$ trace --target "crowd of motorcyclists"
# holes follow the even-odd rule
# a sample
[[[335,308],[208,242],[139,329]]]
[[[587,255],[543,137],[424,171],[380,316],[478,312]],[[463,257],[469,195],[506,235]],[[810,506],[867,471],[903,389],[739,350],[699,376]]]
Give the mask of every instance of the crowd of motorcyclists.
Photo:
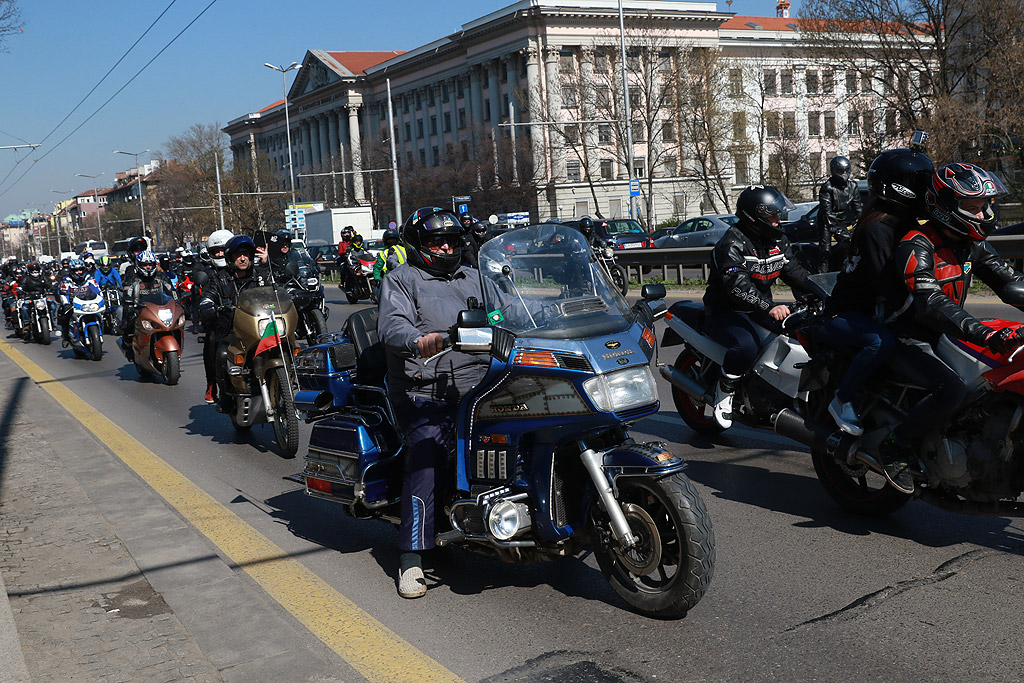
[[[772,186],[752,186],[740,193],[735,206],[738,220],[715,246],[704,300],[706,334],[727,349],[707,416],[724,429],[732,425],[734,385],[749,372],[762,342],[762,329],[777,330],[793,311],[773,298],[772,287],[780,279],[801,293],[814,272],[838,272],[834,289],[823,305],[820,339],[851,354],[850,365],[827,408],[838,429],[854,437],[864,432],[859,411],[866,383],[885,367],[926,389],[927,396],[897,423],[879,449],[878,469],[897,491],[914,493],[913,470],[927,425],[950,418],[968,393],[958,374],[937,357],[932,346],[941,332],[1002,354],[1024,345],[1024,338],[1011,328],[993,331],[962,308],[973,273],[1000,294],[1006,284],[1024,281],[984,243],[996,223],[994,205],[1006,191],[997,176],[969,163],[951,163],[936,169],[921,148],[886,150],[867,169],[868,202],[862,206],[848,158],[835,157],[819,194],[817,262],[799,262],[781,225],[793,206],[784,194]],[[369,260],[363,235],[346,227],[336,248],[341,288],[351,294],[364,285],[379,308],[379,334],[387,352],[389,391],[406,444],[398,589],[403,598],[418,597],[426,592],[420,553],[434,546],[435,495],[452,451],[453,417],[461,396],[483,375],[482,359],[454,352],[427,372],[421,360],[442,352],[444,336],[470,297],[481,299],[478,256],[489,226],[471,216],[429,207],[415,211],[401,227],[385,230],[382,250]],[[146,294],[160,292],[189,302],[186,308],[204,332],[205,403],[223,402],[219,393],[235,307],[243,291],[293,279],[290,232],[257,233],[255,238],[216,229],[196,254],[186,249],[158,258],[141,238],[130,245],[123,270],[108,255],[96,260],[88,252],[73,260],[3,264],[3,308],[7,322],[18,336],[27,336],[31,300],[43,297],[66,345],[73,290],[84,285],[119,292],[118,334],[130,362],[135,317]],[[596,248],[592,219],[580,220],[580,230]]]

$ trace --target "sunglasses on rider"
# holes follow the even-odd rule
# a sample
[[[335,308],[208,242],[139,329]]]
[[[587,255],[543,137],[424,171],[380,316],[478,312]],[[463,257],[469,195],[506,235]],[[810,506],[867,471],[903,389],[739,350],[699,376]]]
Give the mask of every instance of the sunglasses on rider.
[[[428,236],[424,238],[425,246],[432,247],[444,245],[455,246],[457,243],[457,238],[451,235],[443,234],[442,235]]]

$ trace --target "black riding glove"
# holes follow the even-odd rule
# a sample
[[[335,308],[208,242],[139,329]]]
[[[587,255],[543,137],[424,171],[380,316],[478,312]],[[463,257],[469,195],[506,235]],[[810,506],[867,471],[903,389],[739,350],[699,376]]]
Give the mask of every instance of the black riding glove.
[[[1001,355],[1011,352],[1024,343],[1024,336],[1021,336],[1016,329],[1008,328],[1003,328],[990,335],[985,341],[986,346],[994,352]]]

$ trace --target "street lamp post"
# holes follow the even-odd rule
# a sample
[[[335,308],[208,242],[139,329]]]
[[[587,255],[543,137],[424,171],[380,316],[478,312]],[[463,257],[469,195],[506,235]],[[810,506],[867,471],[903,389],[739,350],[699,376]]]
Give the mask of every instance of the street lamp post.
[[[60,236],[60,220],[55,216],[54,221],[56,230],[57,240],[58,256],[63,251]],[[64,196],[71,194],[73,190],[62,191],[60,190],[51,189],[50,191]],[[69,237],[69,252],[71,247],[70,240],[70,234]],[[66,211],[66,209],[62,209],[62,211]]]
[[[140,217],[142,225],[140,236],[146,237],[143,193],[142,174],[138,161],[138,155],[147,153],[151,150],[147,149],[139,152],[130,152],[115,150],[112,153],[133,156],[135,160],[135,169],[137,173],[137,177],[140,205]],[[159,245],[159,235],[155,235],[156,239],[155,242]]]
[[[94,197],[99,241],[103,242],[103,236],[100,215],[100,211],[98,193],[98,187],[96,183],[96,179],[105,174],[102,172],[99,174],[93,175],[81,174],[79,173],[75,175],[78,177],[89,178],[93,180],[94,188]]]
[[[294,168],[292,156],[292,144],[290,134],[290,122],[286,76],[287,72],[301,68],[301,65],[296,62],[292,62],[288,67],[278,66],[265,62],[264,66],[281,73],[282,77],[283,97],[285,106],[286,126],[286,131],[288,150],[290,181],[291,201],[293,208],[296,202],[295,191],[295,183]]]

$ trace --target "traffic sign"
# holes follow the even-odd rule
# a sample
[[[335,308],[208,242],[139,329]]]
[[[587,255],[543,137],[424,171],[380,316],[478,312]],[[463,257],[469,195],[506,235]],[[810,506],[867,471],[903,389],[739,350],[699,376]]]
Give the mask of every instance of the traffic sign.
[[[639,180],[630,180],[630,197],[637,197],[641,196],[640,185]]]
[[[460,214],[469,212],[468,211],[468,204],[463,203],[458,205],[458,213]]]
[[[457,196],[453,197],[453,202],[467,202],[467,203],[471,201],[471,196]]]
[[[396,222],[392,221],[389,224],[389,229],[395,229],[398,227]]]

